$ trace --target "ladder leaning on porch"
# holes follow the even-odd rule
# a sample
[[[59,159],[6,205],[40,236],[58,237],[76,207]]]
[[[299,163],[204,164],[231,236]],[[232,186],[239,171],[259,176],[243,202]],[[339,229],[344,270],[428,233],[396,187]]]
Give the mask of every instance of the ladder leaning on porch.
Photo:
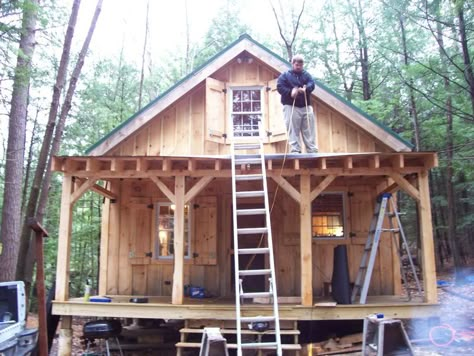
[[[231,149],[232,159],[232,185],[233,207],[234,275],[235,283],[236,307],[237,345],[237,355],[242,356],[242,349],[271,349],[276,350],[278,356],[282,356],[282,350],[278,309],[278,303],[275,273],[268,194],[263,144],[259,137],[244,137],[245,141],[240,142],[238,137],[232,141]],[[260,342],[242,343],[242,336],[241,323],[253,323],[256,322],[268,322],[274,324],[274,342]],[[273,310],[272,315],[262,316],[257,315],[251,316],[242,316],[241,309],[241,303],[246,299],[256,297],[269,297]],[[239,255],[253,255],[257,254],[268,254],[269,269],[252,269],[246,270],[241,268],[239,262]],[[242,278],[246,276],[263,275],[269,276],[268,291],[262,285],[262,291],[256,292],[244,292]],[[238,216],[265,215],[265,226],[249,228],[240,228]],[[239,248],[239,240],[248,237],[257,235],[262,236],[262,241],[266,237],[266,248],[261,244],[252,248]],[[239,209],[238,203],[249,198],[258,198],[261,203],[260,208],[248,209]],[[261,182],[262,189],[249,191],[242,190],[241,183],[248,181]],[[257,150],[258,154],[238,154],[246,150]],[[240,166],[238,171],[237,166]]]
[[[357,295],[360,291],[360,304],[365,304],[379,244],[382,232],[389,232],[396,249],[400,264],[401,272],[409,300],[411,300],[411,289],[408,285],[408,273],[407,269],[409,268],[413,274],[418,293],[422,293],[420,282],[416,273],[415,267],[401,222],[399,214],[395,202],[392,198],[392,194],[388,193],[384,193],[378,197],[368,236],[355,282],[352,292],[352,302],[354,303]],[[402,255],[403,249],[408,257],[408,266],[405,266],[402,260]],[[383,228],[385,217],[388,217],[389,228]],[[399,246],[398,235],[401,239],[401,246]]]

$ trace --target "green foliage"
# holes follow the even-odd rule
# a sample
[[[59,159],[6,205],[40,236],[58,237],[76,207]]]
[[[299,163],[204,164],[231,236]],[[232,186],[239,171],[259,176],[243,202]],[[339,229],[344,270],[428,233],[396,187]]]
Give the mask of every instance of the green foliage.
[[[470,2],[446,0],[387,0],[380,2],[361,0],[362,7],[371,11],[357,11],[358,1],[352,0],[337,2],[326,0],[321,8],[307,1],[293,52],[304,54],[308,71],[336,92],[378,119],[408,140],[414,140],[412,100],[415,104],[420,126],[421,150],[439,151],[440,167],[432,172],[432,197],[437,243],[447,231],[446,210],[447,205],[446,190],[446,102],[451,97],[453,106],[454,174],[458,236],[466,248],[472,245],[466,238],[473,235],[474,215],[474,138],[474,119],[464,71],[464,63],[459,42],[459,9],[463,10],[469,42],[469,55],[473,60],[474,11]],[[120,56],[100,59],[92,53],[87,59],[67,125],[60,154],[83,155],[86,149],[137,112],[140,66],[129,61],[123,48]],[[143,88],[143,104],[147,104],[192,70],[202,64],[244,33],[248,33],[283,57],[288,56],[276,28],[270,36],[255,32],[241,21],[241,5],[236,1],[228,0],[223,3],[202,41],[190,45],[190,52],[185,54],[185,46],[178,42],[173,51],[153,60],[146,72]],[[46,116],[68,15],[63,3],[53,0],[44,0],[40,12],[40,24],[30,92],[29,120],[39,110],[41,123]],[[81,295],[86,278],[90,277],[95,285],[97,275],[101,198],[89,192],[77,203],[74,214],[71,280],[73,295]],[[28,1],[0,1],[0,93],[1,113],[7,116],[12,77],[21,25],[21,12],[28,8]],[[61,177],[56,175],[53,180],[44,224],[52,236],[45,241],[47,285],[54,280],[60,203]],[[360,49],[363,43],[367,44],[369,59],[369,79],[372,92],[370,100],[362,100]],[[402,196],[400,202],[404,211],[410,212],[404,218],[411,237],[416,237],[415,206],[410,199]],[[291,6],[278,8],[287,19],[295,18]],[[444,34],[444,46],[441,51],[436,38],[438,25]],[[407,57],[405,62],[401,21],[404,26]],[[362,23],[367,38],[360,38],[358,28]],[[0,174],[0,189],[3,185],[3,175]],[[267,16],[273,16],[269,6]],[[33,157],[33,166],[37,154],[35,150]],[[37,134],[45,129],[40,125]]]
[[[229,44],[238,39],[240,35],[249,32],[249,28],[240,22],[240,9],[235,1],[226,1],[225,5],[222,6],[218,12],[218,16],[212,20],[207,33],[202,44],[199,48],[194,56],[194,67],[198,67]]]

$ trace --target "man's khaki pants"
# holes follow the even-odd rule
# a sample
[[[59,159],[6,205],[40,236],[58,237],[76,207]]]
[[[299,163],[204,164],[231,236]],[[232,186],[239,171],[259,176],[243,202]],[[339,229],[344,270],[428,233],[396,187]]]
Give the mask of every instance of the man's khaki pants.
[[[300,132],[306,149],[306,153],[317,153],[317,148],[315,142],[315,120],[312,106],[304,107],[294,107],[292,116],[292,105],[283,105],[283,112],[287,130],[289,144],[291,153],[301,153]]]

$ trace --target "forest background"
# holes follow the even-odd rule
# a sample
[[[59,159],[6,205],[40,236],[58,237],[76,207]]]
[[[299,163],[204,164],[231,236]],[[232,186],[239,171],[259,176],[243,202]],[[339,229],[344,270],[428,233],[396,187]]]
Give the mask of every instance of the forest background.
[[[51,234],[45,241],[47,287],[54,283],[62,176],[49,173],[50,155],[82,155],[86,149],[161,93],[246,32],[285,59],[299,52],[306,58],[305,67],[314,77],[412,142],[416,151],[438,151],[440,166],[430,173],[430,182],[437,267],[453,266],[457,277],[461,279],[474,254],[474,78],[473,71],[474,3],[463,0],[351,0],[326,1],[254,0],[179,0],[169,3],[153,0],[122,1],[100,0],[0,0],[0,194],[2,254],[0,258],[0,280],[24,280],[29,288],[34,281],[34,247],[27,224],[28,217],[37,217]],[[79,295],[87,279],[97,285],[102,197],[88,192],[75,204],[72,241],[71,272],[71,296]],[[414,249],[419,245],[416,207],[411,199],[401,194],[399,198],[400,209],[406,213],[403,218]]]

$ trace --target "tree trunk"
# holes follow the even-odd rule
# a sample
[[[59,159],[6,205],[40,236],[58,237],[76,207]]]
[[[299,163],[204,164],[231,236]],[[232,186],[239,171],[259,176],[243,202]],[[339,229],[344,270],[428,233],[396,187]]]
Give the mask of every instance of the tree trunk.
[[[23,11],[22,28],[14,77],[13,88],[9,120],[9,131],[6,158],[4,191],[2,217],[1,234],[3,250],[0,260],[0,281],[14,281],[19,248],[21,226],[21,204],[25,140],[28,91],[32,67],[32,59],[36,42],[35,37],[38,10],[40,5],[40,0],[30,0],[30,3],[25,4]]]
[[[81,72],[90,43],[100,14],[103,0],[98,0],[96,6],[94,14],[85,40],[82,47],[77,61],[73,71],[71,77],[58,122],[56,128],[51,148],[50,156],[47,164],[47,168],[43,180],[39,202],[36,216],[38,221],[42,222],[46,208],[48,199],[48,194],[51,181],[51,167],[52,157],[56,155],[59,151],[65,124],[71,106],[72,100],[76,87],[79,76]],[[32,273],[34,268],[34,262],[32,263],[28,263],[25,274],[29,277]],[[28,257],[27,261],[34,261],[34,251],[31,247],[28,251]]]
[[[450,83],[448,77],[449,74],[447,68],[446,60],[444,53],[441,49],[444,48],[443,31],[442,33],[441,23],[437,20],[437,39],[440,49],[439,53],[443,74],[444,72],[444,88],[447,96],[446,99],[446,117],[447,121],[446,128],[446,191],[447,199],[448,231],[447,233],[451,249],[456,275],[461,265],[458,243],[456,233],[456,206],[454,188],[454,180],[453,157],[454,153],[453,148],[453,133],[453,118],[452,97],[450,93]]]
[[[438,258],[436,264],[438,270],[444,267],[444,256],[445,256],[440,233],[438,217],[437,210],[438,212],[438,204],[434,202],[433,207],[433,212],[432,216],[433,220],[434,232],[437,255]],[[433,196],[437,195],[436,184],[434,177],[433,171],[429,171],[429,179],[430,191]]]
[[[35,173],[33,180],[23,223],[16,274],[16,279],[21,280],[25,280],[28,289],[30,281],[25,279],[25,261],[32,235],[27,223],[28,219],[35,216],[37,203],[50,149],[59,107],[59,100],[65,84],[72,40],[74,33],[76,23],[81,0],[74,0],[64,41],[63,49],[53,91],[52,100],[49,112],[48,119],[43,139]]]
[[[144,75],[145,59],[147,46],[147,42],[149,29],[149,0],[147,3],[146,16],[145,33],[144,40],[144,44],[142,56],[141,69],[140,81],[139,88],[138,109],[139,110],[141,109],[142,105],[142,97],[143,89]]]
[[[412,119],[414,131],[414,136],[415,150],[420,152],[420,128],[415,98],[413,88],[413,81],[410,77],[409,81],[410,83],[409,87],[410,105],[409,113]],[[402,46],[405,67],[409,65],[409,57],[407,48],[407,44],[405,26],[404,19],[403,15],[400,15],[399,20],[401,32]]]
[[[25,179],[23,185],[22,200],[22,212],[25,212],[24,211],[27,195],[30,175],[31,171],[31,167],[33,152],[34,144],[36,140],[36,131],[38,123],[38,121],[39,109],[37,109],[35,118],[33,123],[32,134],[28,151],[28,155],[26,164],[25,175]]]
[[[284,43],[287,53],[288,59],[291,63],[293,56],[293,47],[301,21],[301,17],[304,11],[305,5],[305,0],[303,0],[302,6],[298,16],[296,19],[292,19],[292,23],[293,27],[292,29],[292,33],[289,37],[285,33],[285,25],[284,21],[282,26],[280,20],[273,4],[271,0],[270,3],[272,9],[276,20],[280,35]],[[282,11],[282,16],[284,15]]]
[[[351,1],[347,0],[347,4],[349,8],[349,11],[357,28],[358,34],[358,47],[359,53],[357,59],[361,66],[361,78],[362,86],[363,100],[371,100],[371,92],[369,74],[369,65],[368,44],[364,21],[364,11],[360,0],[357,1],[357,5],[354,5]]]
[[[469,91],[472,109],[473,117],[474,115],[474,77],[472,65],[469,52],[468,39],[466,32],[466,25],[465,23],[463,5],[464,7],[464,1],[459,1],[459,4],[456,4],[457,8],[457,15],[459,24],[459,33],[462,52],[464,64],[464,73],[466,81],[469,87]]]

